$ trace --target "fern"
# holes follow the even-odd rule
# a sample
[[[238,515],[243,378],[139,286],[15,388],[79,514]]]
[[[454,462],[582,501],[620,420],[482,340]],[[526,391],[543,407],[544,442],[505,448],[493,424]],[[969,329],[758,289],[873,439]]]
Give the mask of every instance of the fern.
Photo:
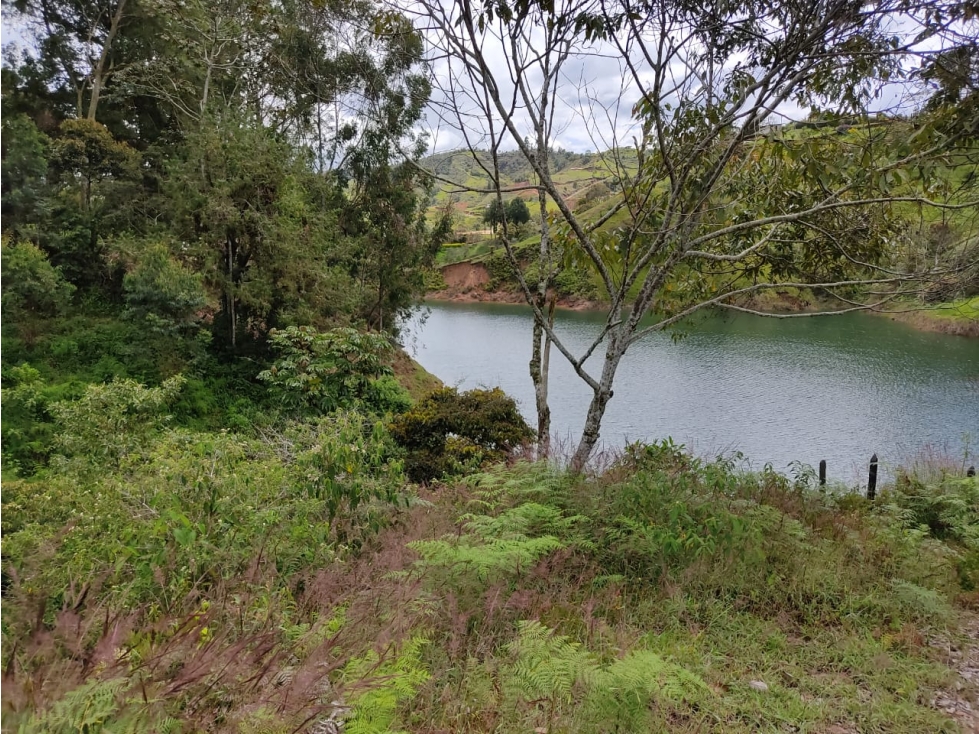
[[[559,536],[571,537],[588,518],[578,515],[565,517],[561,510],[553,506],[530,502],[510,509],[496,516],[469,514],[462,517],[467,533],[460,536],[447,536],[440,540],[411,542],[407,546],[423,557],[415,566],[427,571],[434,569],[447,573],[449,582],[461,586],[471,586],[473,582],[486,583],[519,573],[549,553],[566,547],[568,543]]]
[[[689,702],[711,691],[706,683],[698,676],[650,651],[638,650],[630,653],[624,658],[616,661],[596,676],[596,686],[619,695],[627,693],[649,697],[663,697],[672,701]]]
[[[463,516],[467,530],[483,538],[505,538],[509,537],[520,538],[535,535],[544,535],[563,536],[573,532],[581,524],[589,519],[581,515],[565,517],[560,509],[552,506],[531,502],[517,506],[495,517],[471,514]]]
[[[482,583],[490,582],[507,575],[518,573],[547,554],[564,547],[562,542],[551,536],[536,538],[504,540],[481,542],[468,536],[458,538],[429,541],[415,541],[407,545],[424,559],[416,564],[422,568],[434,568],[446,571],[451,582],[463,585],[474,579]]]
[[[622,731],[642,731],[651,701],[657,700],[691,704],[712,693],[706,683],[698,676],[650,651],[636,650],[608,665],[601,665],[586,648],[536,621],[520,622],[517,638],[506,647],[511,661],[503,669],[503,687],[513,704],[547,702],[549,729],[558,703],[573,703],[577,691],[583,704],[576,711],[582,719],[594,721],[602,731],[607,731],[606,725],[613,721]]]
[[[536,620],[520,622],[518,638],[507,646],[513,660],[506,670],[508,688],[514,691],[517,697],[526,700],[546,699],[550,701],[570,700],[575,684],[588,678],[595,672],[596,666],[590,653],[578,643],[558,634]]]
[[[150,731],[164,731],[168,734],[180,734],[179,722],[168,718],[161,723],[155,722],[151,712],[142,705],[127,709],[122,697],[128,683],[122,678],[105,681],[97,680],[85,684],[69,692],[46,712],[33,714],[20,722],[17,731],[22,734],[135,734]]]
[[[474,474],[466,478],[465,483],[477,491],[477,499],[472,503],[488,510],[493,510],[505,503],[516,501],[532,501],[553,503],[564,496],[569,485],[569,475],[560,472],[543,462],[523,462],[507,468],[496,467],[490,472]]]
[[[344,678],[357,684],[357,692],[349,697],[347,702],[352,712],[344,730],[348,734],[398,734],[398,707],[414,697],[418,688],[430,678],[421,661],[421,653],[428,640],[421,636],[414,636],[406,642],[393,660],[378,665],[379,657],[373,650],[363,657],[352,661],[345,667]]]

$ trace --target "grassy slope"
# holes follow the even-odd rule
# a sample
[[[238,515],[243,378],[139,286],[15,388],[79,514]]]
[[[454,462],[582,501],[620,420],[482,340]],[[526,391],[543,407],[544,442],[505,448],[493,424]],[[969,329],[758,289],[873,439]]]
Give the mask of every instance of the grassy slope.
[[[302,487],[310,456],[342,450],[346,435],[331,418],[312,431],[299,427],[259,440],[212,434],[162,436],[115,470],[46,477],[38,483],[4,487],[5,562],[19,572],[4,598],[5,720],[13,727],[39,708],[31,730],[52,732],[53,717],[101,706],[103,720],[124,730],[292,732],[342,716],[357,732],[634,732],[665,731],[954,732],[957,722],[929,704],[937,695],[975,699],[975,686],[957,692],[947,644],[962,644],[959,601],[977,600],[961,590],[977,582],[977,547],[967,544],[979,486],[956,480],[883,494],[875,507],[852,495],[818,492],[774,474],[745,475],[722,463],[702,465],[667,445],[634,451],[602,476],[579,480],[537,463],[500,467],[414,498],[341,513],[324,526],[321,501]],[[930,515],[944,497],[961,498],[962,506]],[[398,477],[365,470],[382,483]]]
[[[944,333],[964,336],[979,337],[979,296],[976,297],[959,299],[952,302],[932,307],[916,308],[914,304],[907,305],[905,310],[898,309],[885,315],[905,322],[922,329]]]
[[[395,355],[393,366],[394,374],[398,381],[408,392],[413,400],[417,401],[429,393],[443,385],[440,379],[429,372],[403,350],[399,350]]]

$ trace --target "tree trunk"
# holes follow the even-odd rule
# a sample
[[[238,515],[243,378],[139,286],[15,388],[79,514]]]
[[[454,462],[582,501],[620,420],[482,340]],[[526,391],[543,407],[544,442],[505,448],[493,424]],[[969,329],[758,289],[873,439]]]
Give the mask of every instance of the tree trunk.
[[[630,334],[622,326],[610,332],[601,379],[589,406],[582,435],[580,439],[570,467],[572,472],[579,473],[584,470],[600,437],[600,428],[608,402],[613,396],[612,386],[617,368],[628,344]]]
[[[533,382],[538,420],[537,435],[539,457],[545,458],[549,455],[551,415],[548,400],[548,387],[549,353],[550,342],[538,313],[543,315],[551,273],[550,235],[547,214],[547,195],[542,188],[538,190],[538,202],[541,237],[538,256],[538,274],[535,301],[537,306],[533,330],[533,348],[530,366],[530,372]],[[537,152],[542,170],[548,171],[546,124],[543,115],[537,129]],[[553,301],[548,319],[553,325]]]
[[[550,436],[551,414],[548,401],[549,373],[551,342],[550,336],[545,333],[543,351],[541,363],[541,381],[536,393],[538,412],[538,432],[541,456],[546,458],[549,454],[550,444]],[[549,301],[548,322],[549,327],[553,329],[556,301],[553,295]]]
[[[227,246],[227,263],[229,283],[228,299],[229,309],[229,316],[232,348],[235,349],[237,345],[237,321],[235,291],[234,260],[234,239],[229,236]]]
[[[533,349],[529,367],[535,393],[535,398],[538,421],[537,426],[538,453],[541,458],[548,456],[550,431],[550,411],[547,398],[547,376],[543,358],[546,337],[543,324],[540,319],[535,318],[533,330]],[[545,304],[545,297],[538,293],[535,300],[540,310],[543,311]]]
[[[111,45],[117,33],[122,20],[127,0],[119,0],[119,4],[111,20],[109,32],[104,43],[97,63],[91,74],[91,82],[92,88],[87,118],[93,122],[96,118],[96,114],[101,92],[106,74],[105,66],[110,52]]]

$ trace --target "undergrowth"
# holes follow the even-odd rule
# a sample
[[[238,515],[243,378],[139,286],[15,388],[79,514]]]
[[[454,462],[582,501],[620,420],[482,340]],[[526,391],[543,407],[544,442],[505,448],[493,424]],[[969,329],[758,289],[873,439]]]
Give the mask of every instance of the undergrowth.
[[[415,496],[408,492],[382,426],[372,427],[355,414],[340,413],[255,437],[195,434],[160,423],[156,433],[126,447],[110,469],[94,470],[100,442],[71,443],[43,475],[4,485],[4,725],[19,731],[316,732],[467,732],[832,731],[953,732],[957,725],[929,703],[954,675],[930,640],[955,636],[963,604],[975,603],[978,492],[975,479],[902,477],[873,504],[856,495],[811,486],[811,472],[747,474],[726,461],[701,462],[669,442],[631,447],[600,476],[573,476],[544,462],[495,467]]]

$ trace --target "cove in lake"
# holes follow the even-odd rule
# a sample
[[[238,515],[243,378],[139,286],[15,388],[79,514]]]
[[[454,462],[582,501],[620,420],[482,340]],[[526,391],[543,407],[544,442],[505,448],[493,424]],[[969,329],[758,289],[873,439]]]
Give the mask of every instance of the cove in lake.
[[[856,313],[826,318],[769,319],[747,315],[712,314],[683,324],[683,338],[674,341],[669,334],[655,334],[632,346],[620,366],[602,428],[602,442],[616,448],[630,441],[672,438],[700,456],[712,457],[720,453],[742,452],[755,470],[769,463],[782,472],[795,460],[814,466],[826,458],[830,477],[850,482],[865,480],[869,456],[876,451],[886,471],[924,451],[939,450],[960,460],[967,447],[974,463],[979,441],[979,341],[919,331],[881,317]],[[533,392],[528,370],[532,316],[528,307],[498,304],[429,303],[427,317],[416,318],[407,325],[406,344],[417,360],[446,384],[463,388],[499,386],[516,398],[529,423],[536,423]],[[557,351],[552,349],[550,394],[553,434],[572,443],[579,437],[591,392]],[[601,313],[558,311],[555,329],[574,353],[581,354],[605,323]],[[601,353],[586,364],[595,374],[600,370]]]

